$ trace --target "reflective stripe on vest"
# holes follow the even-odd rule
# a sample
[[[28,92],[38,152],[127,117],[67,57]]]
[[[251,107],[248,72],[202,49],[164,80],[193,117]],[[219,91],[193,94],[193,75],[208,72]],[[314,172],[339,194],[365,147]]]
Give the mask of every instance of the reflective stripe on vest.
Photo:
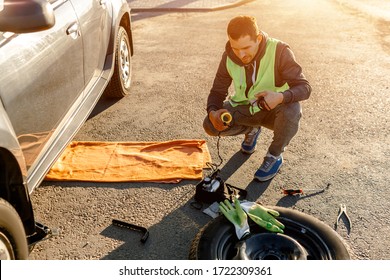
[[[240,105],[246,105],[251,104],[251,101],[255,100],[254,94],[267,90],[278,92],[282,92],[290,88],[286,82],[282,87],[275,87],[275,74],[274,70],[275,64],[275,58],[276,48],[278,41],[278,39],[268,38],[266,46],[266,50],[264,55],[260,61],[260,65],[254,83],[248,92],[248,96],[245,95],[247,86],[246,81],[245,68],[244,66],[240,66],[235,63],[228,57],[227,58],[226,66],[229,73],[232,78],[235,90],[235,94],[231,96],[229,101],[233,107]],[[261,110],[257,105],[249,107],[251,114],[254,114]]]

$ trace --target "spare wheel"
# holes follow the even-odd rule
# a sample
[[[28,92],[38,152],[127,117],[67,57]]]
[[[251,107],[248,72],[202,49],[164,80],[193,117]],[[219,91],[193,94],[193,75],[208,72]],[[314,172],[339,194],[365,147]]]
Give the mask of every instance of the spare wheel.
[[[281,213],[279,219],[285,226],[284,234],[276,234],[265,230],[253,222],[249,219],[251,234],[243,240],[239,241],[236,236],[234,226],[222,215],[212,220],[201,229],[192,242],[189,254],[189,259],[196,260],[212,260],[217,259],[221,260],[236,259],[252,259],[281,260],[285,259],[292,260],[300,259],[313,260],[347,260],[351,258],[345,242],[338,233],[329,226],[314,217],[299,211],[287,208],[272,206],[266,206]]]

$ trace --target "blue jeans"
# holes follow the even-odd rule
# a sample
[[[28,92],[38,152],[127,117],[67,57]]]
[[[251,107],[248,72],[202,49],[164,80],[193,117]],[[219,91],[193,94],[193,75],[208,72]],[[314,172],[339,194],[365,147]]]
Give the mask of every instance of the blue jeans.
[[[269,147],[268,152],[275,156],[279,156],[285,149],[297,132],[299,127],[299,122],[302,115],[301,107],[299,102],[297,102],[286,104],[280,104],[271,111],[263,110],[253,115],[250,114],[249,109],[249,105],[240,105],[233,108],[227,100],[223,107],[229,111],[233,118],[230,127],[220,132],[215,129],[207,115],[203,124],[204,129],[208,135],[215,136],[231,136],[248,133],[255,127],[265,127],[274,131],[274,133],[272,142]]]

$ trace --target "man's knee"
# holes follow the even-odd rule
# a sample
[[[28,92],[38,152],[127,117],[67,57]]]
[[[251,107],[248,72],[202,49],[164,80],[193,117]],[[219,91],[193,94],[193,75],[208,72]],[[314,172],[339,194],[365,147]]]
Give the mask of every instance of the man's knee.
[[[283,104],[280,108],[280,112],[283,116],[283,118],[289,121],[296,123],[298,123],[302,115],[302,111],[301,106],[299,102],[292,102],[294,103],[287,104]]]

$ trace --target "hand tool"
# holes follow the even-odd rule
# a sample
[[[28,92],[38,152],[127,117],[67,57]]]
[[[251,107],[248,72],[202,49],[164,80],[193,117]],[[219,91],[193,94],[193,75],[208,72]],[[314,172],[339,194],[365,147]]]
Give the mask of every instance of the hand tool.
[[[337,229],[339,221],[343,215],[344,215],[348,223],[348,235],[352,228],[352,224],[350,219],[347,213],[346,209],[346,205],[344,204],[340,204],[339,211],[335,224],[335,229]]]
[[[35,223],[35,228],[36,232],[28,237],[28,244],[31,249],[34,248],[35,244],[37,244],[37,243],[53,237],[59,235],[59,229],[57,228],[50,228],[38,222]]]
[[[145,243],[149,236],[149,230],[144,227],[132,224],[122,221],[114,219],[112,220],[112,224],[120,227],[124,227],[133,230],[140,231],[144,234],[143,235],[140,241],[143,243]]]
[[[292,195],[299,194],[303,194],[303,190],[301,189],[282,189],[282,193],[286,195]]]
[[[282,189],[282,193],[286,195],[290,195],[303,194],[309,192],[321,193],[325,191],[325,190],[329,188],[330,184],[329,182],[325,188],[317,189],[304,189],[306,190],[300,189]]]

